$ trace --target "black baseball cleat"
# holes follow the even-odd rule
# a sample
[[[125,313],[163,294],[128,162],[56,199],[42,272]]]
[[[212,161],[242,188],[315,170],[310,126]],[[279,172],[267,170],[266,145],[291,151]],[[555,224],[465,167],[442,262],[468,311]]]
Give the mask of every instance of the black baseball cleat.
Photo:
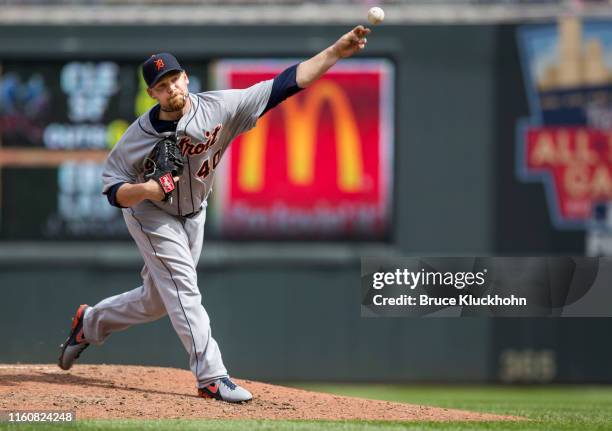
[[[228,376],[214,381],[206,386],[198,389],[198,396],[205,398],[212,398],[223,401],[233,403],[240,403],[252,400],[252,394],[247,390],[232,382]]]
[[[71,332],[69,336],[66,340],[60,347],[61,349],[58,364],[61,369],[65,370],[69,370],[80,355],[89,345],[85,340],[83,332],[83,325],[85,312],[89,306],[85,304],[80,306],[72,320]]]

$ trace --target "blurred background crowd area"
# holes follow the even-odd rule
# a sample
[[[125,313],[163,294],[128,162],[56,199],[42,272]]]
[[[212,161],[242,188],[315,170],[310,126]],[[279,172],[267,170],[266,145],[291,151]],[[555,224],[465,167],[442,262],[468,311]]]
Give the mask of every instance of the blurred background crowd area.
[[[268,5],[282,5],[287,4],[291,5],[302,4],[315,4],[320,5],[332,3],[358,4],[371,3],[381,6],[394,5],[444,5],[449,7],[463,5],[506,5],[510,6],[519,5],[529,5],[554,4],[558,5],[597,4],[604,4],[610,2],[607,0],[382,0],[378,1],[362,0],[316,0],[312,1],[294,0],[230,0],[226,1],[214,0],[180,0],[173,2],[166,0],[43,0],[3,0],[3,4],[136,4],[140,3],[145,4],[191,4],[195,5],[216,4],[245,4]]]
[[[5,7],[4,22],[11,20],[18,22],[32,20],[26,16],[13,16],[15,6],[18,12],[34,12],[38,7],[53,12],[52,16],[63,12],[63,18],[68,20],[76,18],[75,12],[85,15],[79,18],[90,17],[86,12],[87,7],[98,11],[113,7],[116,12],[145,8],[175,8],[184,12],[200,8],[217,11],[226,9],[237,15],[221,20],[236,21],[248,20],[243,13],[247,11],[251,14],[257,10],[257,17],[280,22],[307,21],[341,22],[354,18],[354,13],[361,7],[381,6],[388,9],[387,19],[394,23],[438,21],[453,22],[462,22],[474,20],[485,21],[527,19],[550,16],[570,11],[576,12],[605,13],[612,2],[608,0],[379,0],[237,0],[179,0],[175,1],[163,0],[0,0],[0,5]],[[127,18],[136,22],[148,19],[146,15],[139,17],[128,13]],[[342,14],[329,14],[338,10],[343,6],[349,6]],[[218,21],[220,17],[210,16],[211,21]],[[277,14],[281,11],[286,13],[281,17]]]
[[[271,380],[345,380],[539,383],[562,382],[612,382],[610,324],[607,319],[422,319],[360,318],[360,257],[365,256],[469,256],[612,255],[612,11],[607,1],[354,1],[312,2],[276,1],[0,1],[0,286],[3,291],[0,337],[3,343],[0,362],[53,362],[73,308],[138,286],[141,259],[126,230],[120,210],[110,206],[100,192],[102,161],[130,123],[154,105],[139,74],[142,61],[156,51],[174,52],[190,74],[190,92],[250,86],[327,47],[355,24],[365,24],[368,7],[382,4],[388,18],[372,32],[366,51],[337,65],[321,81],[264,116],[254,130],[235,141],[219,165],[207,217],[206,239],[199,269],[200,289],[228,364],[239,376]],[[112,337],[113,348],[88,351],[88,361],[184,366],[184,354],[165,319]],[[295,158],[295,145],[305,147],[304,158]]]

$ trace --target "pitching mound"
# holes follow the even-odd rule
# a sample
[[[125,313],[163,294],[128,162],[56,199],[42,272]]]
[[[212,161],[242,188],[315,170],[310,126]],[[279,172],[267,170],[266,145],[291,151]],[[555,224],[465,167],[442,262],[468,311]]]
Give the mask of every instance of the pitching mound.
[[[56,365],[0,365],[0,410],[76,410],[78,419],[120,419],[131,418],[154,419],[262,419],[349,420],[457,421],[514,420],[518,418],[423,406],[361,399],[313,392],[245,380],[234,379],[254,394],[254,400],[248,404],[236,405],[196,397],[195,381],[189,371],[179,369],[132,366],[91,365],[77,365],[68,372],[61,371]]]

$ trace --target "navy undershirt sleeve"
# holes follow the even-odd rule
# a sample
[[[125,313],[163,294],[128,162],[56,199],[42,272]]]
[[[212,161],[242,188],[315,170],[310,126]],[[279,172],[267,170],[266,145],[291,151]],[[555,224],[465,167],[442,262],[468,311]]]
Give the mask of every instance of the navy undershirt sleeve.
[[[125,184],[125,182],[121,182],[116,184],[115,184],[109,188],[110,189],[106,192],[107,198],[110,204],[119,208],[126,208],[122,206],[117,202],[116,195],[118,190],[121,185]]]
[[[298,64],[296,64],[286,69],[274,78],[270,97],[264,110],[260,116],[262,116],[269,110],[273,108],[286,99],[302,90],[304,90],[297,85],[296,76]]]

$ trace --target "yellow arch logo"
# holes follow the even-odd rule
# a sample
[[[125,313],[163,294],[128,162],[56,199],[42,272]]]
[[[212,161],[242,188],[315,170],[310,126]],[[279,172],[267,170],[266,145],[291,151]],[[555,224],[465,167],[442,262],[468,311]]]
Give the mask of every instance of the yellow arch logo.
[[[335,139],[337,154],[337,183],[340,190],[346,192],[356,192],[361,189],[363,176],[363,162],[361,146],[356,120],[348,98],[338,84],[328,80],[318,82],[310,88],[304,96],[304,103],[299,105],[296,97],[284,101],[279,107],[284,114],[287,149],[288,180],[297,185],[308,185],[313,183],[315,172],[315,163],[316,133],[320,115],[324,103],[328,103],[331,109],[335,131]],[[266,140],[269,124],[269,115],[259,119],[258,126],[243,136],[241,152],[238,167],[238,184],[241,189],[248,192],[256,192],[262,190],[264,186]]]

